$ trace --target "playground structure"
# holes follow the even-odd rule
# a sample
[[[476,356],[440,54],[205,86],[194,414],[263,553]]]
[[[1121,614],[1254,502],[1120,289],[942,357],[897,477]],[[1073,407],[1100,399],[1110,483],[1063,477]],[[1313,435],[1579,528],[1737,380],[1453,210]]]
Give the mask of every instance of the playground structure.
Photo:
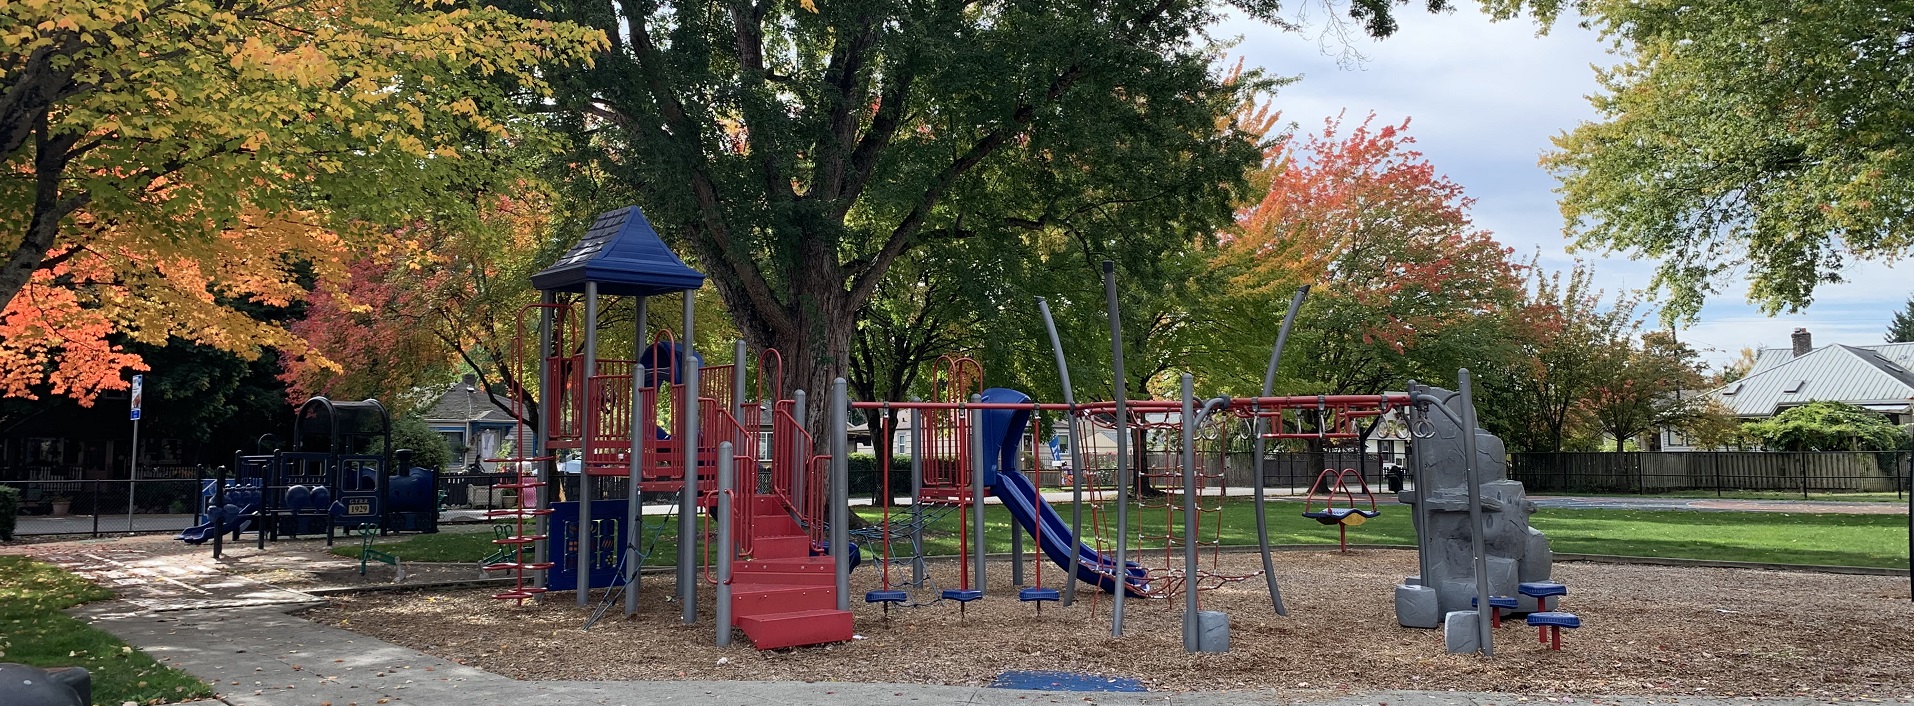
[[[200,523],[179,533],[178,538],[193,545],[213,541],[217,557],[227,534],[237,540],[241,532],[252,531],[260,548],[271,538],[325,535],[330,546],[340,532],[437,532],[438,515],[437,471],[409,467],[410,450],[392,449],[389,413],[377,400],[346,402],[313,396],[297,409],[290,450],[273,449],[268,453],[236,454],[231,469],[202,484]]]
[[[851,401],[841,378],[824,397],[824,445],[807,425],[814,400],[801,390],[782,394],[783,360],[771,349],[752,359],[736,341],[730,365],[707,366],[693,348],[693,297],[705,279],[667,249],[636,206],[601,214],[584,238],[554,265],[532,277],[542,300],[520,314],[519,381],[538,381],[537,393],[514,389],[514,412],[525,419],[536,402],[539,432],[512,445],[514,455],[489,460],[521,468],[519,505],[490,513],[514,527],[494,541],[504,549],[486,569],[512,573],[515,585],[493,597],[518,603],[547,592],[572,590],[581,609],[592,605],[590,589],[609,588],[593,621],[622,597],[625,615],[637,613],[640,570],[671,526],[678,537],[674,596],[685,624],[696,624],[699,585],[715,587],[718,643],[728,644],[735,626],[760,649],[845,641],[853,636],[849,574],[868,551],[880,584],[862,600],[887,607],[953,602],[960,608],[985,597],[985,500],[994,497],[1015,520],[1013,582],[1022,585],[1026,556],[1036,576],[1016,597],[1040,610],[1047,601],[1073,605],[1080,582],[1111,596],[1113,635],[1121,635],[1125,599],[1184,598],[1184,648],[1213,649],[1227,641],[1226,618],[1200,612],[1200,592],[1263,575],[1273,610],[1285,612],[1270,553],[1262,469],[1252,477],[1263,570],[1232,573],[1218,569],[1226,452],[1247,443],[1261,460],[1269,441],[1360,446],[1383,416],[1432,402],[1415,394],[1272,396],[1269,392],[1285,338],[1306,292],[1298,292],[1283,323],[1260,397],[1196,399],[1187,374],[1178,400],[1126,400],[1120,337],[1112,336],[1117,395],[1113,401],[1077,403],[1046,302],[1037,302],[1049,327],[1065,395],[1062,403],[1041,403],[1016,390],[982,387],[982,369],[969,358],[945,358],[932,374],[932,401]],[[899,509],[885,502],[878,522],[853,531],[848,492],[849,414],[855,409],[896,411],[912,418],[909,504]],[[1073,460],[1068,521],[1039,492],[1038,446],[1045,417],[1067,419]],[[953,514],[961,526],[955,576],[932,577],[924,555],[923,528]],[[608,296],[628,299],[634,317],[632,358],[603,358],[599,339]],[[650,336],[648,298],[682,293],[682,329]],[[1118,449],[1108,465],[1086,466],[1082,438],[1108,430]],[[1350,507],[1315,511],[1345,527],[1381,511],[1356,509]],[[1118,329],[1113,268],[1106,262],[1104,278],[1113,332]],[[1162,452],[1138,454],[1142,467],[1130,468],[1132,435]],[[561,461],[577,462],[576,485],[553,497],[570,474],[556,473]],[[645,513],[645,496],[671,499],[669,514]],[[1044,583],[1044,559],[1064,570],[1060,586]],[[1162,523],[1131,523],[1132,512],[1161,512]],[[623,498],[602,497],[613,479],[623,480]],[[880,473],[883,497],[897,498],[888,473]],[[1354,469],[1326,469],[1338,487]]]

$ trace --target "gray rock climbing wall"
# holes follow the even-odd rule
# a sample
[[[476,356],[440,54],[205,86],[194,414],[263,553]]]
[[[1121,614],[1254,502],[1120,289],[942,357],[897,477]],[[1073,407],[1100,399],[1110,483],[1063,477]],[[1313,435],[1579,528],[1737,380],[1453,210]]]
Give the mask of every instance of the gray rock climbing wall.
[[[1413,486],[1399,494],[1399,499],[1415,508],[1414,517],[1423,569],[1428,575],[1407,578],[1396,590],[1397,619],[1402,626],[1435,628],[1450,611],[1470,611],[1476,590],[1469,508],[1469,484],[1461,426],[1437,410],[1411,414]],[[1527,523],[1534,507],[1520,482],[1508,480],[1505,447],[1498,437],[1476,428],[1484,543],[1491,595],[1519,597],[1519,612],[1533,612],[1536,600],[1517,594],[1517,583],[1549,580],[1553,555],[1546,537]],[[1447,405],[1457,418],[1464,418],[1460,397],[1440,388],[1424,388],[1429,393],[1449,400]]]

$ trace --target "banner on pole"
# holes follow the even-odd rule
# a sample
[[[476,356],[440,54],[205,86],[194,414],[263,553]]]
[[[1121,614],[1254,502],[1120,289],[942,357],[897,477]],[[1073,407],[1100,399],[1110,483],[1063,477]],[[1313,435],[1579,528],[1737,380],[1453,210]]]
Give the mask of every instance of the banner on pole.
[[[136,374],[131,378],[130,399],[130,420],[137,421],[141,419],[143,391],[143,375]]]

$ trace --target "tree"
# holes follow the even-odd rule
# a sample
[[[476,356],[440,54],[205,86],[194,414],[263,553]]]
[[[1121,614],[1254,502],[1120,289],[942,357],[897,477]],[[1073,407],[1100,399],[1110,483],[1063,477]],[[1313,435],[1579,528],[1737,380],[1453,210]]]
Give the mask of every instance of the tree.
[[[1622,451],[1626,441],[1643,433],[1669,427],[1685,428],[1702,414],[1705,397],[1698,392],[1706,383],[1698,353],[1674,337],[1671,331],[1649,331],[1641,335],[1639,341],[1626,337],[1607,348],[1587,403],[1593,418],[1601,430],[1615,441],[1615,451]]]
[[[1408,121],[1376,126],[1373,113],[1350,129],[1339,115],[1325,120],[1321,131],[1280,140],[1265,157],[1264,175],[1252,179],[1268,188],[1238,212],[1236,227],[1216,249],[1213,262],[1231,290],[1254,301],[1224,309],[1252,319],[1233,323],[1234,339],[1248,344],[1216,362],[1242,390],[1259,391],[1271,337],[1267,334],[1292,289],[1303,282],[1317,285],[1297,322],[1283,381],[1289,389],[1327,394],[1374,393],[1411,379],[1446,380],[1480,348],[1468,332],[1519,300],[1518,275],[1506,249],[1472,223],[1467,213],[1474,201],[1414,149]]]
[[[1786,409],[1770,418],[1743,425],[1742,432],[1765,448],[1777,451],[1886,451],[1906,448],[1910,440],[1907,432],[1889,422],[1885,417],[1857,406],[1835,401],[1818,401]]]
[[[1625,62],[1599,74],[1604,91],[1590,98],[1602,118],[1561,136],[1544,162],[1561,179],[1567,230],[1581,246],[1621,250],[1660,262],[1653,287],[1670,293],[1663,317],[1693,317],[1707,294],[1746,278],[1749,297],[1769,312],[1802,309],[1820,283],[1840,281],[1842,267],[1852,259],[1892,259],[1914,246],[1914,131],[1914,100],[1907,88],[1914,75],[1907,44],[1914,7],[1906,0],[1839,2],[1771,0],[1726,3],[1611,0],[1486,0],[1484,4],[1503,17],[1531,8],[1547,23],[1565,4],[1575,7],[1613,43]]]
[[[1896,312],[1891,319],[1885,338],[1888,343],[1914,342],[1914,297],[1911,297],[1901,310]]]
[[[1591,442],[1596,426],[1586,402],[1607,377],[1608,352],[1630,338],[1639,323],[1637,298],[1623,293],[1604,305],[1602,292],[1592,287],[1590,270],[1579,262],[1568,273],[1546,273],[1534,262],[1530,263],[1526,302],[1508,318],[1508,341],[1514,349],[1507,368],[1486,370],[1481,383],[1500,404],[1481,406],[1485,416],[1507,431],[1510,447],[1530,451],[1557,451]]]
[[[1717,386],[1724,385],[1744,378],[1752,372],[1758,361],[1758,352],[1753,348],[1744,346],[1738,353],[1736,358],[1725,364],[1715,377],[1713,384]]]
[[[975,238],[1032,257],[1044,233],[1127,219],[1115,211],[1140,204],[1174,221],[1083,231],[1094,253],[1152,246],[1228,212],[1233,189],[1258,154],[1254,138],[1227,126],[1229,111],[1268,84],[1254,75],[1230,80],[1211,64],[1212,49],[1201,35],[1221,9],[1211,4],[1113,1],[1090,4],[1043,1],[1020,3],[891,2],[615,3],[604,0],[552,2],[553,16],[601,28],[612,44],[592,68],[560,72],[558,104],[575,139],[577,172],[607,175],[590,186],[639,201],[661,233],[699,260],[754,348],[777,347],[790,359],[787,387],[820,391],[847,369],[857,319],[899,258],[928,244]],[[1377,34],[1393,29],[1388,1],[1366,0],[1351,8]],[[1237,5],[1256,18],[1275,19],[1276,3],[1242,2]]]
[[[409,449],[414,452],[411,462],[412,466],[435,470],[441,470],[457,460],[445,437],[428,426],[423,418],[413,415],[399,415],[392,419],[392,442],[394,450]]]
[[[490,8],[424,8],[405,3],[166,0],[34,0],[0,5],[0,157],[12,179],[0,180],[0,296],[6,345],[0,359],[7,394],[28,395],[38,385],[85,400],[99,390],[125,386],[119,371],[139,368],[138,359],[103,339],[110,330],[157,343],[172,335],[250,356],[261,347],[289,344],[285,332],[244,325],[226,303],[282,298],[289,281],[283,263],[315,255],[259,231],[339,225],[305,209],[354,207],[358,214],[394,215],[435,197],[436,187],[471,171],[461,151],[477,135],[506,139],[523,96],[543,93],[542,64],[586,59],[605,39],[593,30],[569,24],[527,20]]]

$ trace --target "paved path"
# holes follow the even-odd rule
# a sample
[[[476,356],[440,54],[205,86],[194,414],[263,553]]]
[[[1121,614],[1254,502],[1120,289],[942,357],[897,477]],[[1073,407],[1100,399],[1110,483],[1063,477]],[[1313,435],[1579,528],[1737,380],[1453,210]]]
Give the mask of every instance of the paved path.
[[[323,601],[315,596],[275,586],[224,571],[207,553],[154,552],[141,547],[139,543],[78,542],[65,544],[24,547],[33,557],[50,562],[115,591],[130,608],[158,612],[268,605],[305,605]]]
[[[518,681],[333,627],[316,624],[283,613],[285,606],[260,606],[156,614],[119,601],[82,607],[76,613],[161,661],[212,682],[221,700],[233,706],[444,706],[524,706],[528,704],[654,704],[838,706],[953,704],[1000,706],[1031,703],[1200,706],[1292,703],[1272,692],[1124,693],[1055,692],[902,684],[743,682]],[[1747,705],[1751,700],[1656,697],[1556,697],[1446,692],[1384,692],[1323,701],[1334,706],[1378,705],[1405,706],[1516,706],[1523,703],[1596,703],[1619,706],[1678,703],[1706,706]],[[1804,706],[1829,703],[1825,700],[1759,699],[1775,706]]]

